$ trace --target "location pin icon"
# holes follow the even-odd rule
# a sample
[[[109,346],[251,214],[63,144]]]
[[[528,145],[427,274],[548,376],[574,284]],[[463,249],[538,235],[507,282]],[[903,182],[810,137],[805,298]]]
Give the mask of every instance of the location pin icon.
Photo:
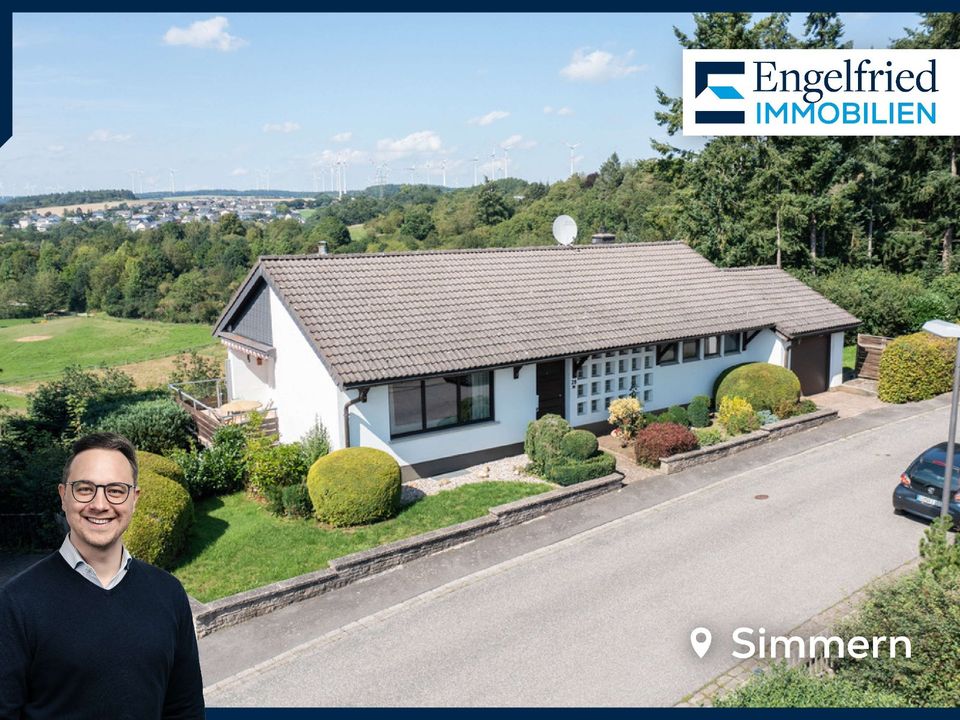
[[[711,644],[712,638],[711,632],[706,627],[697,627],[691,632],[690,641],[693,649],[701,660],[708,651]]]

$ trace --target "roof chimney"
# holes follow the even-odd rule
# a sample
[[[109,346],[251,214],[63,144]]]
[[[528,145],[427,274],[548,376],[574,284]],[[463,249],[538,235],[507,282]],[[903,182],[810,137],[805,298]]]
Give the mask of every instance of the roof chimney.
[[[600,244],[614,244],[616,241],[616,237],[614,233],[607,232],[605,228],[601,227],[599,231],[591,236],[591,244],[595,245]]]
[[[328,255],[327,245],[327,241],[321,241],[318,246],[317,255]]]

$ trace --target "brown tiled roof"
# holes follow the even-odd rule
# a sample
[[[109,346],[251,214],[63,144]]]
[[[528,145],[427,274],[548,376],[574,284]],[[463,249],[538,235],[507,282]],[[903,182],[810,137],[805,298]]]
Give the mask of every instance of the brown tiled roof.
[[[767,306],[767,316],[773,319],[778,330],[788,336],[792,336],[850,328],[860,323],[858,319],[786,272],[774,266],[740,268],[725,268],[723,272],[751,289],[764,300]]]
[[[763,294],[768,275],[757,271],[757,283],[719,269],[683,243],[671,242],[610,245],[352,255],[262,257],[260,268],[340,382],[349,385],[519,363],[696,336],[778,325],[781,304],[787,320],[830,312],[856,322],[853,318],[812,291],[780,299],[781,284],[776,284],[777,300],[774,308]],[[823,327],[835,325],[832,318]]]

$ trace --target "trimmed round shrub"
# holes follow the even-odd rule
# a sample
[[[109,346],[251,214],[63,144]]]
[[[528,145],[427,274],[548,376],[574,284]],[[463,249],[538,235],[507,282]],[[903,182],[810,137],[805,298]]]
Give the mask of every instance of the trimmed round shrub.
[[[715,379],[713,385],[711,396],[714,401],[713,406],[715,409],[718,405],[717,397],[719,389],[722,383],[730,373],[750,363],[739,363],[728,367],[721,371]]]
[[[304,483],[309,467],[302,446],[298,443],[266,446],[251,455],[248,459],[248,486],[255,494],[265,497],[268,489],[273,487],[280,488]]]
[[[749,402],[742,398],[734,396],[722,398],[717,413],[717,421],[726,431],[728,435],[733,436],[757,430],[760,426],[760,422],[755,411]]]
[[[193,521],[193,503],[186,489],[174,481],[148,470],[141,473],[138,480],[140,495],[130,524],[124,535],[124,543],[131,555],[139,559],[164,568],[169,568],[179,553],[185,546],[189,529]]]
[[[799,401],[801,390],[800,383],[795,373],[787,368],[767,363],[749,363],[735,369],[727,375],[719,385],[716,395],[716,404],[718,408],[724,397],[739,397],[748,401],[754,410],[774,410],[780,402],[787,400]]]
[[[308,518],[314,515],[314,510],[311,502],[307,486],[305,482],[282,488],[282,498],[283,510],[286,515],[291,517]]]
[[[183,469],[172,459],[153,453],[138,450],[136,454],[139,469],[141,473],[146,472],[152,472],[168,479],[173,480],[185,488],[187,485]]]
[[[104,416],[97,425],[97,430],[114,432],[125,436],[140,450],[158,454],[163,454],[175,449],[188,448],[195,429],[193,419],[184,409],[169,398],[139,402],[124,406]]]
[[[878,398],[889,403],[903,403],[927,399],[951,390],[953,367],[956,355],[956,343],[948,339],[937,337],[925,332],[921,332],[893,339],[886,347],[881,357],[879,367]]]
[[[560,446],[562,439],[571,429],[569,423],[559,415],[548,414],[535,421],[531,421],[528,425],[525,438],[524,449],[533,466],[536,471],[542,473],[549,462],[561,454]]]
[[[707,428],[710,424],[710,398],[704,395],[698,395],[692,399],[687,408],[687,414],[690,426],[697,428]]]
[[[390,517],[396,513],[399,508],[401,489],[400,467],[396,460],[384,451],[371,448],[355,447],[339,450],[318,459],[308,471],[307,486],[316,517],[322,521],[338,527],[366,524]]]
[[[664,413],[666,422],[670,422],[688,427],[690,426],[690,422],[687,411],[685,408],[679,405],[673,405]]]
[[[659,466],[661,458],[696,449],[697,445],[697,439],[689,429],[679,424],[667,422],[659,422],[645,428],[637,433],[635,444],[635,457],[639,464],[655,467]]]
[[[594,434],[586,430],[572,430],[561,438],[560,450],[563,456],[569,458],[577,460],[586,460],[590,458],[597,452],[598,446],[598,440]]]
[[[614,456],[605,452],[600,452],[592,457],[585,459],[576,459],[565,457],[561,457],[550,463],[545,474],[546,479],[557,484],[566,486],[608,475],[616,470],[616,460]]]

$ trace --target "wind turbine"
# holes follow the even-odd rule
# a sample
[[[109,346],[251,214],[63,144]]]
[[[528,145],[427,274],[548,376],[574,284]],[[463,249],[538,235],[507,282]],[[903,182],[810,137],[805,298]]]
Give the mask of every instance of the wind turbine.
[[[426,184],[429,185],[430,183],[431,168],[431,164],[429,160],[425,164],[426,180]]]
[[[579,147],[579,143],[573,144],[568,143],[566,144],[569,149],[570,169],[570,176],[574,176],[574,167],[575,161],[574,152],[577,147]]]
[[[496,180],[496,149],[495,147],[491,154],[491,173],[492,175],[491,180]]]
[[[504,178],[509,177],[509,156],[510,146],[503,146],[504,156]]]
[[[446,178],[446,161],[445,159],[441,161],[442,179],[442,185],[445,189],[447,185]]]
[[[171,195],[175,195],[176,191],[175,176],[178,170],[173,169],[169,169],[170,176],[171,180]]]
[[[478,183],[478,177],[477,173],[478,167],[479,157],[475,155],[472,160],[473,161],[474,171],[473,184],[475,187]]]

